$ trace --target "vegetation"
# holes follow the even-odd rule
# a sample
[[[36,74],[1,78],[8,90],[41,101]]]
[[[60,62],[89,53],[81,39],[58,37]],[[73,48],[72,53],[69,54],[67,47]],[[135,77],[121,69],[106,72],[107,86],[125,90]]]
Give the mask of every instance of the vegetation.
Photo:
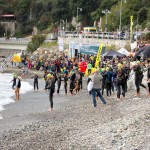
[[[49,48],[53,46],[58,46],[58,45],[57,41],[55,41],[53,42],[44,43],[39,47],[45,48]]]
[[[26,34],[31,34],[33,26],[37,26],[39,31],[44,30],[48,28],[51,32],[60,27],[65,26],[66,19],[69,24],[68,29],[74,29],[75,25],[72,26],[73,17],[75,17],[77,23],[77,7],[83,8],[79,14],[78,21],[81,21],[82,26],[93,26],[94,21],[99,21],[102,16],[102,29],[104,29],[106,25],[105,23],[106,15],[101,12],[106,9],[111,10],[111,14],[108,14],[108,18],[107,31],[115,31],[119,28],[120,20],[120,14],[121,0],[64,0],[0,0],[0,14],[8,14],[10,13],[15,14],[17,23],[18,24],[17,29],[16,35],[19,36]],[[125,0],[122,0],[122,30],[128,30],[130,25],[130,17],[132,14],[134,23],[134,28],[138,26],[143,29],[146,28],[150,29],[150,0],[128,0],[124,3]],[[98,27],[98,22],[97,25]]]
[[[32,41],[28,44],[27,49],[27,51],[32,53],[33,52],[36,50],[38,49],[36,48],[38,48],[42,45],[45,40],[45,36],[41,35],[35,35],[32,39]]]
[[[0,37],[3,37],[4,35],[5,31],[4,27],[0,25]]]

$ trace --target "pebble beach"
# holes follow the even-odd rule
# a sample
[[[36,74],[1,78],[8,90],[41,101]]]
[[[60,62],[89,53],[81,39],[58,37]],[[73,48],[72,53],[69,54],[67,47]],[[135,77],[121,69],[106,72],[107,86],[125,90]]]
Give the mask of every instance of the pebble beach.
[[[59,96],[55,91],[54,98],[54,112],[47,112],[49,106],[48,93],[42,90],[38,91],[31,91],[25,94],[21,95],[21,101],[5,106],[6,110],[1,113],[3,118],[0,122],[0,149],[3,150],[150,150],[150,144],[150,97],[146,97],[146,92],[142,91],[141,98],[134,98],[135,90],[128,91],[126,99],[117,101],[115,94],[110,98],[106,97],[107,105],[103,105],[100,100],[97,100],[97,107],[93,108],[91,96],[89,96],[86,86],[86,79],[84,79],[84,88],[77,94],[73,96],[69,95],[65,96],[62,84],[61,89]],[[44,83],[40,79],[40,88],[44,88]],[[32,84],[32,80],[28,79],[26,81]]]

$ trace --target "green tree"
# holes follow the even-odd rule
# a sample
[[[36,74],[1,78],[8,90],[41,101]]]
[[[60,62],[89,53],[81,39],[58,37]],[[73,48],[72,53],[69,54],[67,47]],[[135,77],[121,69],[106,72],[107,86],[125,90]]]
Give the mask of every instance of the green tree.
[[[138,19],[140,24],[141,24],[147,20],[148,9],[146,7],[142,7],[138,12]]]
[[[3,37],[5,32],[5,30],[3,26],[1,24],[0,27],[0,37]]]
[[[35,35],[32,39],[32,41],[28,44],[27,49],[27,51],[33,53],[36,49],[42,45],[45,40],[45,36],[41,35]]]

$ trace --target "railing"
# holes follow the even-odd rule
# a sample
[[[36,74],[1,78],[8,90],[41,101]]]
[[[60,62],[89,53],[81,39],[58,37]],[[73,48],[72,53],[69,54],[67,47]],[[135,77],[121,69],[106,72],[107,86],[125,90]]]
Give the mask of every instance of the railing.
[[[75,32],[59,32],[58,36],[60,37],[69,38],[89,38],[104,39],[109,39],[120,40],[118,39],[125,40],[129,40],[129,35],[127,34],[121,35],[116,34],[118,33],[112,33],[108,32],[104,33],[105,32],[97,33],[99,32],[94,33],[90,32],[92,33],[86,33],[82,32],[84,33],[79,32],[81,33]]]
[[[86,33],[88,32],[79,32],[73,31],[71,32],[59,31],[58,35],[59,37],[68,38],[91,38],[100,39],[104,39],[119,40],[129,40],[130,38],[130,37],[129,33],[126,33],[120,34],[116,32],[92,32]],[[149,33],[150,31],[146,32],[140,32],[134,33],[133,37],[134,39],[134,36],[144,34],[142,33],[146,34],[144,33]]]
[[[3,72],[5,70],[6,66],[10,65],[12,62],[11,61],[13,57],[14,56],[10,56],[8,57],[4,60],[4,61],[0,63],[0,72]],[[21,61],[19,64],[19,67],[24,67],[24,65]]]
[[[6,58],[0,65],[0,72],[3,72],[7,65],[11,64],[11,61],[13,57],[14,56],[10,56]]]
[[[4,43],[17,44],[27,44],[31,41],[30,40],[24,39],[10,39],[0,38],[0,43]]]

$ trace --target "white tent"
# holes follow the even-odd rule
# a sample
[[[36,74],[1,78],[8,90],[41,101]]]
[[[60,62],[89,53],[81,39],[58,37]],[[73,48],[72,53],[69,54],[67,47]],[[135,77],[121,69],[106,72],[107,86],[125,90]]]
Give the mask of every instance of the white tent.
[[[118,51],[118,52],[127,56],[129,56],[130,52],[129,52],[124,48],[123,47],[119,50]]]

